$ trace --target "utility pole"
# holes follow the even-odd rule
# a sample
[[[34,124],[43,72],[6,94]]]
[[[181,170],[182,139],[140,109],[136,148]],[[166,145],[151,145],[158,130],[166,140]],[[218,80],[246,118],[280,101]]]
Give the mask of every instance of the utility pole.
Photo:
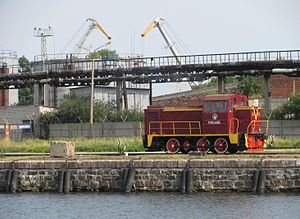
[[[95,97],[94,90],[94,79],[95,65],[95,61],[96,60],[92,59],[92,67],[91,84],[91,88],[90,105],[90,137],[92,138],[94,137],[93,132],[94,115],[94,95]]]

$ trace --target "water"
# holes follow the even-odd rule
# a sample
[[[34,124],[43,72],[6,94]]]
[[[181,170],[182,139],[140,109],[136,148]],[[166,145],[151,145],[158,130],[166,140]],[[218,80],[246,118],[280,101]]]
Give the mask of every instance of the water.
[[[260,196],[242,193],[196,193],[189,195],[185,195],[178,193],[133,193],[129,194],[111,193],[80,193],[64,195],[57,194],[41,193],[36,194],[30,193],[24,193],[20,194],[0,194],[0,218],[86,218],[149,218],[153,219],[158,218],[256,218],[300,218],[300,194],[269,194]]]

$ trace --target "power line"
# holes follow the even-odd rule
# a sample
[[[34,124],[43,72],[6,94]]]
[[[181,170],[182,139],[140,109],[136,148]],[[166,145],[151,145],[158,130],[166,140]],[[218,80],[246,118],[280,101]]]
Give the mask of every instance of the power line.
[[[176,39],[176,42],[178,42],[178,44],[181,48],[183,50],[188,53],[192,54],[193,53],[180,37],[168,22],[165,19],[165,22],[168,27],[173,34],[171,35],[174,35]]]
[[[79,33],[82,29],[87,21],[84,21],[82,25],[80,27],[75,33],[72,37],[63,48],[63,49],[60,50],[60,53],[67,51],[66,50],[74,40]]]

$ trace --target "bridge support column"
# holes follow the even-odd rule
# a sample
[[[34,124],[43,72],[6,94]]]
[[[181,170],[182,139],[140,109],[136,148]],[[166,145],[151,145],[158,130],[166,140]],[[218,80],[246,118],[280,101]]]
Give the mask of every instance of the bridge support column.
[[[43,90],[44,86],[40,84],[34,84],[34,105],[43,105]]]
[[[127,111],[128,109],[128,103],[127,92],[126,85],[126,81],[124,80],[122,84],[123,85],[122,92],[123,90],[124,103],[124,107]]]
[[[220,94],[224,94],[225,92],[225,77],[222,73],[222,75],[219,75],[218,78],[218,93]]]
[[[270,102],[271,93],[270,88],[270,74],[264,74],[264,100],[265,110],[268,114],[271,111]]]
[[[122,95],[122,81],[117,81],[116,84],[116,100],[117,110],[120,111],[121,111],[123,106]]]

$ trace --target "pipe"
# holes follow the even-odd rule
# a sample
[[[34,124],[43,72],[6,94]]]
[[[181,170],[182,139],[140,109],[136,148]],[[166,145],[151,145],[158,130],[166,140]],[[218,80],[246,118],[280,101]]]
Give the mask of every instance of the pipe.
[[[62,170],[58,172],[58,188],[57,192],[60,193],[62,193],[63,192],[64,178],[65,171],[63,170]]]
[[[186,174],[186,193],[192,193],[193,187],[193,170],[191,169],[187,169]]]
[[[257,170],[253,170],[253,178],[251,192],[256,193],[258,180],[258,177],[259,173],[258,175],[259,171]]]
[[[18,183],[18,177],[19,171],[15,170],[13,170],[12,173],[10,187],[10,193],[15,193],[17,191]]]
[[[9,193],[10,191],[10,187],[12,175],[13,170],[9,169],[11,170],[7,170],[6,179],[6,190],[5,188],[6,193]]]
[[[126,186],[128,173],[129,169],[125,168],[124,170],[123,168],[123,172],[122,187],[122,191],[124,191],[125,193],[126,189]]]
[[[125,193],[127,193],[131,192],[132,186],[134,182],[135,172],[135,168],[130,167],[128,171],[128,172],[125,188]]]
[[[64,193],[68,193],[70,188],[70,178],[71,172],[70,170],[66,170],[64,176],[63,191]]]
[[[259,173],[258,177],[257,190],[257,194],[261,195],[262,194],[264,193],[265,187],[266,174],[266,170],[260,170]]]
[[[185,193],[186,191],[186,170],[185,169],[181,171],[181,193]]]

